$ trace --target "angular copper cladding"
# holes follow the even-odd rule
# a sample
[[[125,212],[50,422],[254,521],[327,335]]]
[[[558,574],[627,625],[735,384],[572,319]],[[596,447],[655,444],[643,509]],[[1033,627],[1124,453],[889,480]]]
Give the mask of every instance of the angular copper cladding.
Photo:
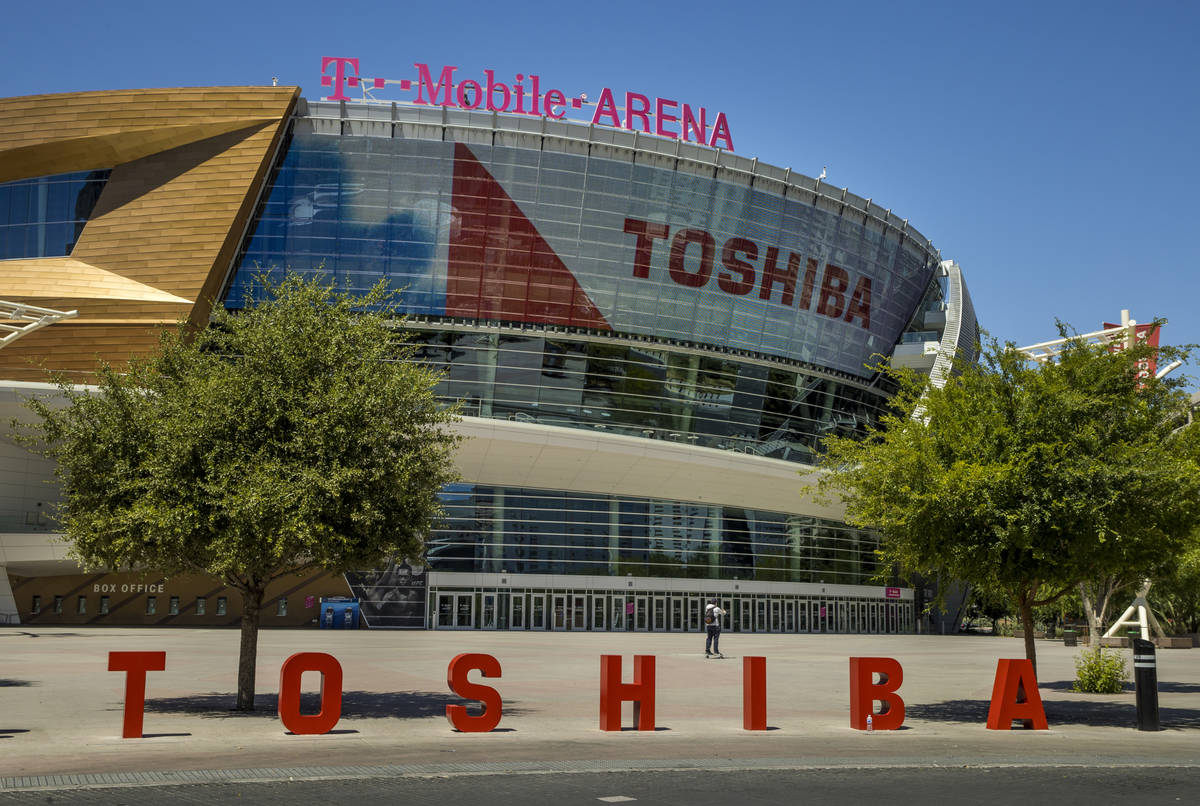
[[[79,317],[32,332],[0,350],[0,379],[43,380],[45,367],[84,381],[100,358],[114,364],[154,351],[158,328],[183,320],[203,324],[238,247],[299,94],[299,87],[224,87],[107,91],[0,99],[0,182],[77,171],[111,169],[111,175],[70,256],[0,261],[0,299],[61,310],[78,310]]]

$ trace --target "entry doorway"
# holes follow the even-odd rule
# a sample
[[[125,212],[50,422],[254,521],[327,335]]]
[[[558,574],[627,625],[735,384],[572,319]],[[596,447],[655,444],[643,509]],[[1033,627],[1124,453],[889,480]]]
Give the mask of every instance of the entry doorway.
[[[470,593],[444,593],[438,595],[436,629],[474,629],[474,595]]]

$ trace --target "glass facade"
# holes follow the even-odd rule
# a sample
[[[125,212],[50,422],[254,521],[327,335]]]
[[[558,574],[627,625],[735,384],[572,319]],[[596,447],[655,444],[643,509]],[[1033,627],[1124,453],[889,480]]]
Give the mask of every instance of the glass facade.
[[[533,574],[587,574],[604,576],[750,580],[764,582],[809,582],[839,584],[867,584],[875,573],[877,539],[872,533],[820,518],[695,503],[477,485],[453,485],[442,494],[446,515],[429,540],[428,560],[431,571]]]
[[[436,392],[446,402],[461,401],[463,414],[687,444],[812,464],[825,436],[857,434],[878,418],[890,394],[869,366],[892,351],[935,283],[939,257],[930,243],[877,205],[744,159],[728,170],[714,151],[671,157],[656,145],[620,147],[618,134],[564,126],[553,137],[521,130],[522,121],[450,111],[306,104],[297,116],[224,292],[224,305],[237,310],[261,293],[258,274],[320,273],[352,292],[363,293],[382,280],[399,291],[419,360],[445,373]],[[469,629],[679,629],[699,613],[705,585],[735,585],[735,630],[869,632],[912,629],[912,604],[884,604],[878,588],[824,593],[827,585],[868,586],[877,577],[877,536],[830,519],[730,505],[467,483],[443,490],[444,518],[431,533],[424,561],[441,588],[417,589],[411,573],[377,569],[348,576],[374,625]],[[647,585],[665,592],[624,596],[596,589],[596,578]],[[504,576],[511,590],[477,589],[466,575]]]
[[[0,183],[0,259],[53,257],[69,255],[91,215],[111,172],[107,170],[73,172],[4,183]]]
[[[927,245],[845,206],[792,199],[781,184],[774,192],[673,166],[673,161],[625,153],[601,144],[533,139],[527,147],[516,133],[452,140],[317,133],[314,120],[299,118],[226,294],[226,306],[240,308],[254,291],[254,275],[264,269],[324,272],[351,290],[364,291],[382,279],[404,292],[403,311],[430,316],[572,327],[723,347],[804,362],[869,379],[873,354],[889,354],[933,279],[938,257]]]
[[[605,341],[531,334],[418,330],[412,337],[420,346],[417,358],[445,374],[436,391],[447,401],[463,400],[463,414],[561,426],[602,429],[626,435],[676,441],[807,463],[814,462],[824,436],[856,434],[877,417],[886,399],[884,392],[849,381],[841,382],[787,366],[655,348],[653,344],[633,346]]]

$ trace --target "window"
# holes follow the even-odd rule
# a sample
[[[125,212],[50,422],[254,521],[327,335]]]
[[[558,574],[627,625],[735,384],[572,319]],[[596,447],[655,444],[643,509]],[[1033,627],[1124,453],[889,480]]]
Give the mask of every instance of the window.
[[[287,615],[288,609],[287,597],[280,597],[277,603],[277,616],[281,617]]]
[[[171,596],[169,600],[169,615],[179,615],[179,596]]]
[[[77,597],[77,615],[87,615],[87,597],[82,595]]]
[[[70,254],[92,212],[110,174],[108,170],[75,172],[0,183],[0,259],[63,256]]]
[[[41,611],[41,595],[32,595],[31,612],[32,615],[38,615]]]
[[[106,595],[101,596],[99,610],[99,614],[104,615],[109,613],[110,601],[110,597]]]
[[[153,596],[148,596],[146,602],[146,606],[145,615],[154,615],[157,611],[157,597]]]
[[[217,604],[216,615],[223,616],[227,614],[227,597],[222,596],[217,598]]]
[[[195,609],[195,615],[202,616],[206,614],[206,597],[200,596],[196,598]]]
[[[57,594],[54,598],[53,610],[54,614],[62,614],[63,610],[63,597]]]

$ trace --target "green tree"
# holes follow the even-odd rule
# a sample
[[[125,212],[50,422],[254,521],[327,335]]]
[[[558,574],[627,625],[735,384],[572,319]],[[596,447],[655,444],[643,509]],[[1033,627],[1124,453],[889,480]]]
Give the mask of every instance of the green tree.
[[[1170,624],[1172,633],[1200,633],[1200,543],[1194,542],[1190,548],[1169,568],[1160,576],[1156,578],[1149,597],[1162,622]]]
[[[891,410],[864,440],[834,437],[826,441],[824,488],[844,497],[849,521],[882,533],[881,559],[908,572],[957,579],[1011,599],[1024,627],[1026,657],[1036,662],[1032,608],[1055,602],[1085,580],[1112,575],[1145,574],[1176,554],[1200,516],[1200,473],[1194,460],[1167,438],[1183,400],[1178,381],[1139,378],[1136,364],[1150,349],[1140,345],[1118,353],[1073,338],[1053,363],[1034,364],[1012,345],[989,344],[978,364],[961,364],[942,389],[933,387],[923,376],[883,367],[900,385]],[[1159,348],[1160,361],[1185,354],[1173,348]]]
[[[456,438],[445,428],[457,415],[437,403],[433,391],[439,375],[409,361],[415,349],[395,325],[393,295],[381,284],[361,298],[337,291],[333,285],[289,275],[278,286],[265,283],[264,301],[240,313],[217,309],[209,328],[191,334],[177,329],[164,333],[156,356],[131,362],[126,371],[100,366],[96,388],[80,390],[62,382],[65,409],[35,401],[31,407],[42,417],[33,437],[56,463],[64,497],[58,514],[75,556],[87,567],[137,567],[212,574],[241,594],[243,606],[236,708],[253,711],[258,631],[264,590],[274,578],[313,569],[336,571],[377,566],[390,556],[420,556],[429,525],[439,511],[438,489],[454,477],[451,455]]]

